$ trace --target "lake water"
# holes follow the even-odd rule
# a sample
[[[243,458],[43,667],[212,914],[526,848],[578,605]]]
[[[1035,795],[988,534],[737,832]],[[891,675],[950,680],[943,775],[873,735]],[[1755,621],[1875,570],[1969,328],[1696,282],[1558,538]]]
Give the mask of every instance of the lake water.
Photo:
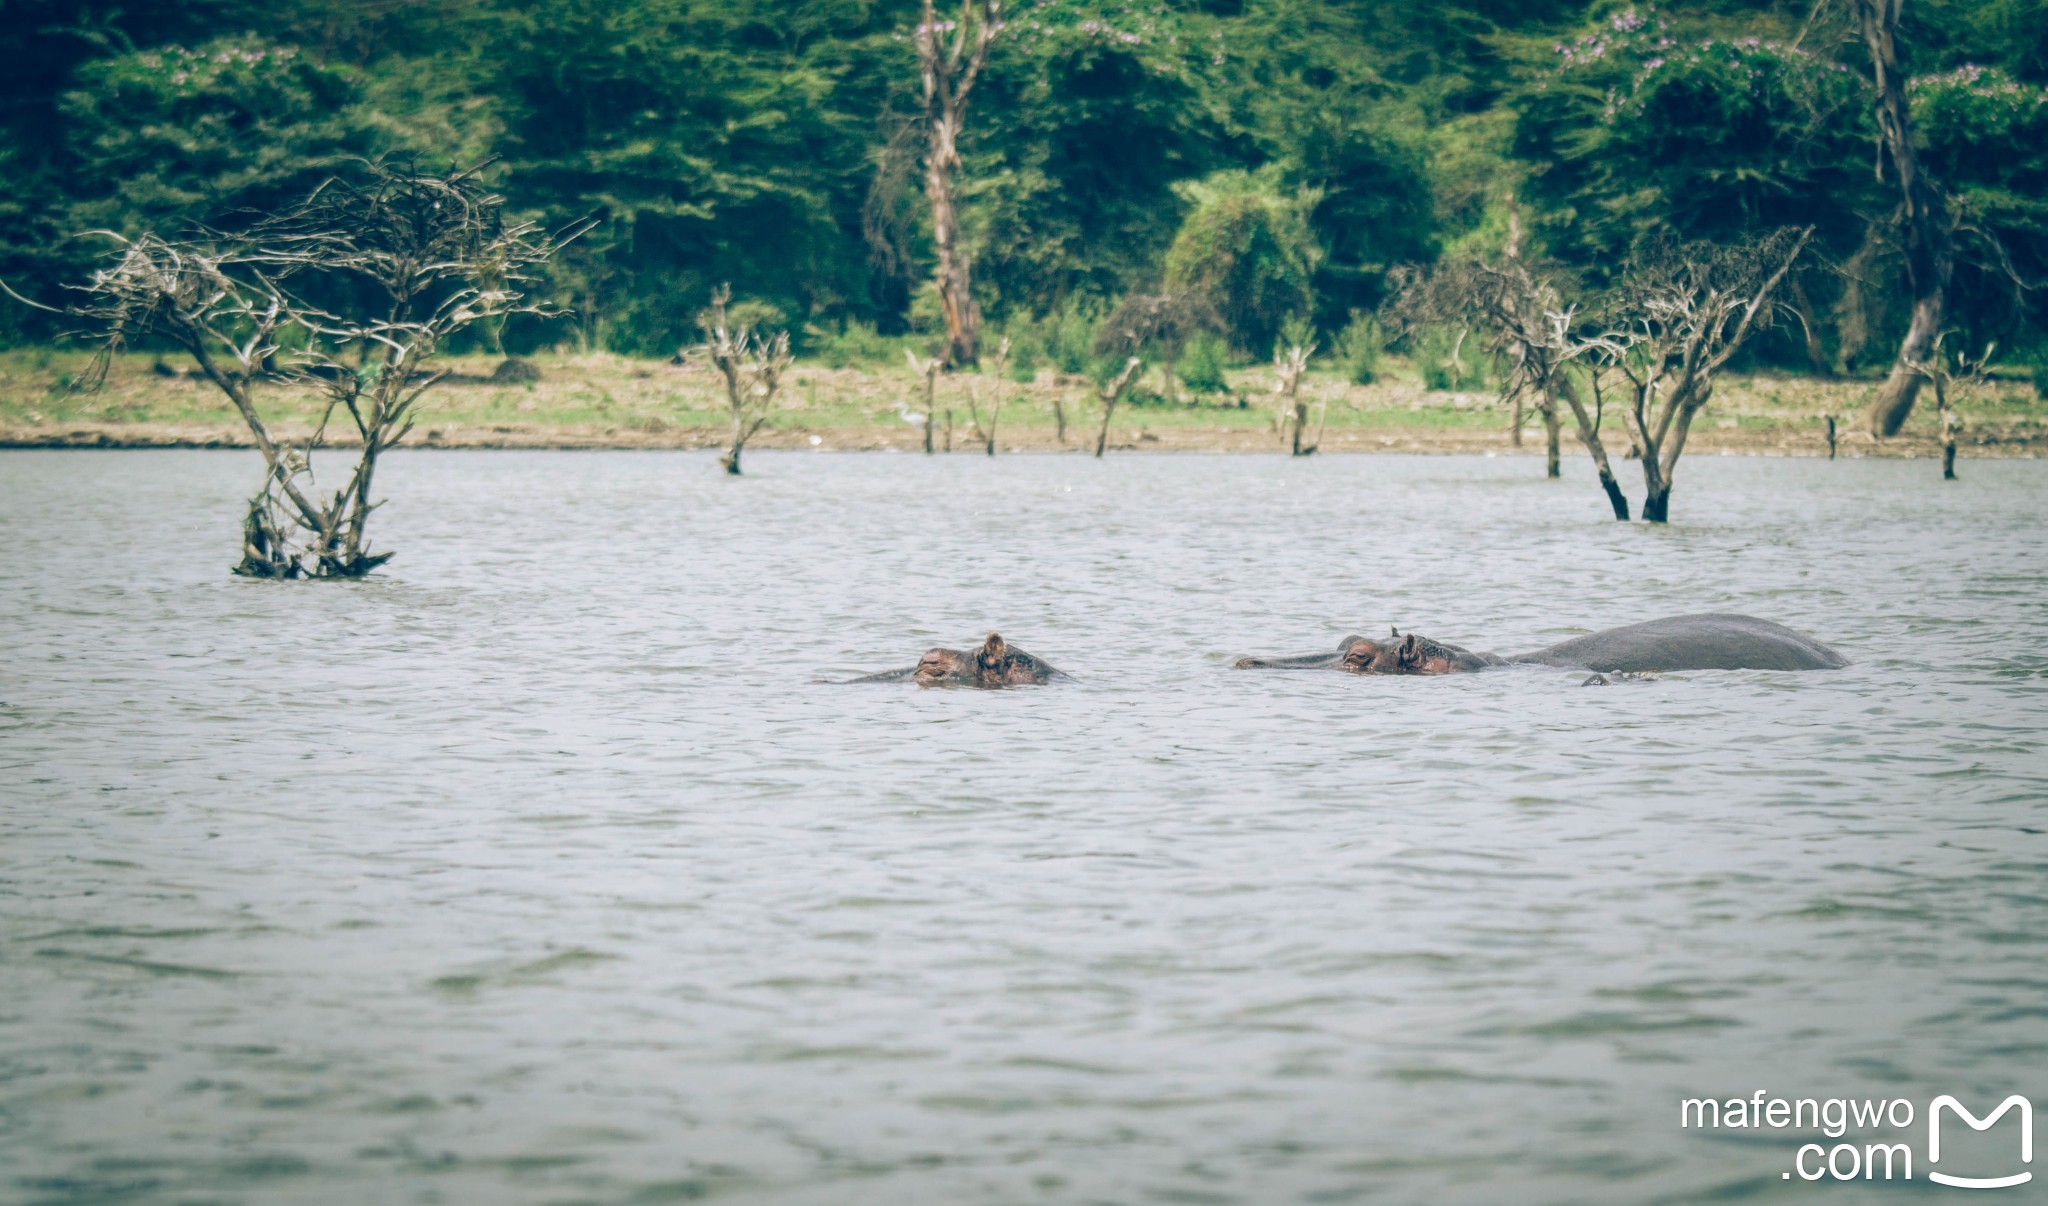
[[[0,1201],[39,1202],[1176,1202],[1857,1200],[1867,1189],[1785,1179],[1805,1131],[1681,1131],[1678,1101],[1697,1096],[2048,1097],[2048,464],[1967,461],[1949,486],[1930,462],[1688,459],[1670,529],[1612,523],[1580,457],[1552,484],[1531,458],[751,455],[746,479],[724,479],[707,453],[404,452],[388,458],[375,543],[400,555],[363,584],[270,584],[230,578],[241,501],[259,480],[250,452],[0,452]],[[1434,680],[1229,670],[1236,654],[1311,652],[1388,625],[1504,652],[1643,617],[1742,610],[1818,634],[1855,662],[1839,673],[1700,673],[1583,689],[1580,675],[1524,668]],[[821,685],[994,630],[1078,677],[1072,684],[989,693]]]

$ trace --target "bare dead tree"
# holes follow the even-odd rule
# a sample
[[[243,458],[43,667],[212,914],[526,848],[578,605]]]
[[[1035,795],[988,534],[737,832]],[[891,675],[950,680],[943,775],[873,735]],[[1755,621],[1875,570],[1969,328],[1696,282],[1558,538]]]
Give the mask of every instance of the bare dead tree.
[[[937,414],[935,404],[936,380],[943,363],[940,359],[919,357],[914,350],[905,349],[906,358],[913,373],[922,380],[924,411],[920,425],[923,429],[925,454],[930,455],[935,453],[933,428],[937,425]]]
[[[1305,445],[1303,440],[1309,403],[1301,398],[1300,389],[1316,345],[1291,344],[1284,347],[1276,344],[1274,360],[1275,379],[1274,392],[1281,400],[1280,420],[1283,426],[1291,429],[1292,444],[1291,455],[1299,457],[1313,454],[1318,450],[1327,416],[1327,398],[1322,401],[1322,411],[1315,440]]]
[[[970,384],[969,407],[975,433],[984,444],[987,455],[992,458],[996,455],[996,431],[1004,401],[1005,376],[1011,352],[1011,340],[1006,336],[1000,340],[992,361],[994,372],[994,383],[987,426],[982,424],[974,388]]]
[[[1401,293],[1393,303],[1406,324],[1477,327],[1491,355],[1504,366],[1497,403],[1512,408],[1513,443],[1519,447],[1525,405],[1533,405],[1544,420],[1547,439],[1547,477],[1560,478],[1561,392],[1569,387],[1562,368],[1579,355],[1569,322],[1553,321],[1576,312],[1562,299],[1562,271],[1514,257],[1495,265],[1477,259],[1440,266],[1429,274],[1404,274]]]
[[[1921,170],[1914,144],[1905,76],[1900,67],[1897,37],[1903,0],[1853,0],[1859,29],[1870,55],[1877,91],[1877,118],[1884,155],[1890,159],[1900,188],[1901,202],[1895,218],[1913,300],[1910,324],[1893,367],[1867,413],[1871,432],[1881,438],[1897,434],[1910,414],[1925,376],[1911,367],[1910,362],[1928,362],[1944,323],[1946,296],[1956,266],[1952,224],[1945,197]],[[1883,158],[1878,163],[1879,179],[1883,177]]]
[[[968,99],[1003,27],[1002,0],[963,0],[957,19],[940,20],[933,0],[924,0],[913,38],[922,78],[927,139],[926,190],[932,213],[934,244],[938,259],[936,281],[949,339],[945,361],[954,368],[978,364],[979,310],[971,294],[971,261],[962,240],[955,179],[962,166],[958,146]]]
[[[735,326],[729,321],[727,308],[732,294],[729,285],[722,285],[712,292],[710,307],[698,318],[706,342],[688,352],[688,359],[707,361],[719,374],[725,385],[731,422],[728,450],[718,461],[729,475],[741,476],[741,456],[746,444],[771,419],[781,378],[792,361],[786,330],[765,336],[748,325]]]
[[[132,239],[97,231],[115,242],[113,255],[63,311],[83,320],[101,346],[89,382],[101,379],[113,354],[148,335],[180,346],[237,410],[265,462],[264,484],[248,505],[239,575],[269,578],[358,578],[370,573],[393,554],[371,552],[366,532],[378,459],[409,435],[422,396],[445,375],[432,365],[463,330],[516,313],[552,313],[517,290],[529,273],[583,228],[546,236],[533,224],[504,220],[503,199],[480,186],[474,169],[443,175],[380,162],[323,183],[306,199],[279,212],[255,215],[238,235],[206,230],[174,241],[150,233]],[[311,436],[297,443],[279,439],[262,420],[253,389],[265,377],[315,387],[328,402]],[[329,494],[315,483],[314,460],[337,413],[347,415],[360,449],[343,486]]]
[[[1135,292],[1126,295],[1100,326],[1094,349],[1100,354],[1148,357],[1159,361],[1164,379],[1163,397],[1169,402],[1174,401],[1177,364],[1189,341],[1200,333],[1220,331],[1224,323],[1212,303],[1197,294],[1186,292],[1151,294]]]
[[[1579,438],[1594,462],[1597,478],[1617,521],[1626,522],[1630,516],[1629,504],[1617,481],[1601,436],[1606,393],[1605,380],[1613,367],[1598,360],[1600,347],[1571,339],[1573,313],[1566,311],[1555,316],[1559,344],[1570,349],[1568,359],[1584,363],[1592,401],[1590,414],[1570,372],[1559,372],[1554,376],[1553,385],[1556,396],[1565,402],[1573,414]]]
[[[1641,516],[1649,522],[1667,522],[1673,477],[1693,420],[1710,400],[1716,378],[1752,334],[1773,324],[1786,308],[1778,290],[1812,238],[1812,228],[1785,228],[1739,244],[1665,243],[1634,256],[1609,298],[1606,330],[1589,340],[1589,351],[1599,351],[1622,379],[1626,415],[1640,451],[1647,491]]]
[[[1982,354],[1974,358],[1962,353],[1951,354],[1944,346],[1950,331],[1936,335],[1928,361],[1906,361],[1908,366],[1934,386],[1942,438],[1943,479],[1950,481],[1958,480],[1955,470],[1957,440],[1962,420],[1951,404],[1951,396],[1958,387],[1975,388],[1989,379],[1990,363],[1996,349],[1996,343],[1987,346]]]
[[[1098,460],[1103,456],[1106,446],[1107,433],[1114,410],[1143,369],[1143,360],[1133,355],[1127,361],[1121,372],[1105,381],[1097,389],[1098,400],[1103,405],[1103,415],[1094,455]]]

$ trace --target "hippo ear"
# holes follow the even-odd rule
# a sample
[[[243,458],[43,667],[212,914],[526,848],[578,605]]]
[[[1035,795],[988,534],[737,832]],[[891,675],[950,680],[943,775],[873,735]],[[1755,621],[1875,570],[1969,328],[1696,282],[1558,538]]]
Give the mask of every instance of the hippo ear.
[[[1411,631],[1403,640],[1398,653],[1399,664],[1405,669],[1420,664],[1421,654],[1417,637]]]
[[[992,632],[987,637],[982,650],[982,655],[984,659],[990,662],[1000,661],[1006,653],[1006,643],[1000,635]]]

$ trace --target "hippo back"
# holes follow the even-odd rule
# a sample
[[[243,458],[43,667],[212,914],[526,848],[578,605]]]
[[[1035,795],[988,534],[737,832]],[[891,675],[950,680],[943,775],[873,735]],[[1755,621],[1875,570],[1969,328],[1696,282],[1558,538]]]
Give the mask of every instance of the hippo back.
[[[1848,665],[1847,660],[1826,645],[1776,623],[1737,614],[1704,614],[1672,617],[1615,628],[1565,641],[1509,660],[1604,672],[1647,672],[1736,669],[1787,670],[1832,669]]]

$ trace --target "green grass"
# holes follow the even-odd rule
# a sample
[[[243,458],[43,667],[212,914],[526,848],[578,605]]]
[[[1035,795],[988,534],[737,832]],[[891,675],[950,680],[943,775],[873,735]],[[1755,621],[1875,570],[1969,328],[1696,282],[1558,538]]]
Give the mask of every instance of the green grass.
[[[421,434],[442,427],[477,431],[572,432],[593,439],[673,438],[679,432],[715,439],[729,424],[721,383],[707,370],[608,355],[538,357],[543,379],[536,385],[442,384],[431,392],[418,420]],[[98,392],[70,388],[87,372],[89,357],[83,352],[38,347],[0,353],[0,425],[16,433],[146,425],[197,432],[238,432],[241,420],[211,384],[196,378],[165,378],[150,371],[154,356],[141,353],[119,356]],[[1472,438],[1499,431],[1504,444],[1509,416],[1487,390],[1425,391],[1412,364],[1389,356],[1373,384],[1353,386],[1334,363],[1317,365],[1306,382],[1312,425],[1326,403],[1328,433],[1396,433],[1409,439]],[[908,372],[877,364],[835,368],[819,362],[801,362],[787,372],[770,430],[834,433],[905,444],[918,434],[897,415],[899,403],[919,410],[922,390]],[[1726,379],[1693,430],[1702,437],[1818,430],[1824,413],[1834,412],[1844,436],[1857,431],[1874,383],[1770,376]],[[1275,435],[1270,369],[1254,366],[1229,372],[1230,394],[1193,396],[1182,391],[1172,404],[1148,394],[1121,405],[1111,427],[1121,440],[1133,431],[1233,438],[1238,447]],[[1029,386],[1005,382],[1001,430],[1015,436],[1050,437],[1055,397],[1066,409],[1070,443],[1091,437],[1101,417],[1091,384],[1046,373]],[[1957,403],[1967,427],[2039,439],[2048,409],[2028,383],[2011,382],[1968,392]],[[305,387],[265,383],[255,391],[265,421],[285,429],[309,426],[320,418],[321,398]],[[952,410],[956,446],[969,438],[968,391],[978,391],[983,415],[998,383],[988,374],[942,376],[937,407]],[[1936,426],[1931,404],[1916,409],[1912,429],[1924,435]],[[1605,424],[1611,443],[1627,447],[1619,414],[1611,408]],[[487,374],[493,362],[471,357],[451,365],[467,374]],[[1542,443],[1541,427],[1532,413],[1523,446]],[[1160,384],[1155,372],[1144,382],[1149,390]],[[1568,419],[1564,438],[1577,442]]]

